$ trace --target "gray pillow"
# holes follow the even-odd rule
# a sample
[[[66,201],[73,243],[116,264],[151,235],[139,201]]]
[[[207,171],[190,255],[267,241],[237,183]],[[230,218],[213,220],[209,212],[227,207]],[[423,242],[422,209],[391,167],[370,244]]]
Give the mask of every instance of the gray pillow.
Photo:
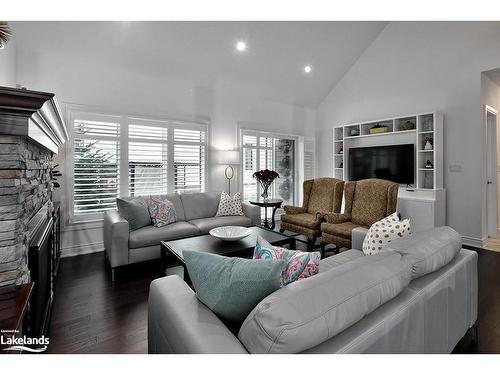
[[[405,238],[392,241],[385,249],[395,251],[401,254],[404,260],[412,266],[412,279],[416,279],[441,268],[453,260],[459,252],[462,244],[461,237],[456,231],[449,227],[444,226],[412,234]]]
[[[183,251],[183,256],[198,299],[221,318],[236,323],[241,323],[258,303],[267,296],[280,288],[281,273],[285,264],[284,260],[257,260],[232,257],[227,257],[196,251]]]
[[[130,230],[132,231],[141,228],[145,226],[151,225],[151,219],[145,199],[141,197],[133,199],[125,200],[118,197],[116,200],[118,211],[122,217],[128,221]]]

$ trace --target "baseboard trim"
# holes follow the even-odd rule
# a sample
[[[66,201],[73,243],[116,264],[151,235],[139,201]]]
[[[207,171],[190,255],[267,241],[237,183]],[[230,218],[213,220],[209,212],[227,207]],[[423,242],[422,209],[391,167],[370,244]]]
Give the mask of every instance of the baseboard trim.
[[[487,239],[483,239],[465,236],[462,236],[462,241],[464,245],[466,245],[477,248],[482,248],[486,245]]]
[[[104,251],[104,243],[102,242],[98,242],[80,245],[69,246],[61,248],[61,258],[69,257],[87,254],[100,252]]]

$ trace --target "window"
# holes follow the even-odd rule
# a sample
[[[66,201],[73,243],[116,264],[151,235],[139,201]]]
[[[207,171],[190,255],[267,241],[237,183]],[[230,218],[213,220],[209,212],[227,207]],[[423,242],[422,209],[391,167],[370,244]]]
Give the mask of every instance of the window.
[[[119,193],[119,123],[115,122],[88,121],[77,119],[74,123],[74,214],[98,212],[115,207],[115,200]]]
[[[73,213],[77,215],[103,212],[116,207],[116,198],[120,196],[136,196],[177,192],[197,192],[205,190],[207,125],[189,122],[148,120],[125,116],[108,116],[81,113],[73,115],[74,151],[73,171],[74,179],[74,196]]]
[[[260,187],[256,180],[252,177],[254,172],[263,169],[268,169],[275,170],[280,176],[271,186],[270,197],[283,199],[285,204],[295,204],[297,199],[295,191],[297,182],[296,169],[296,152],[297,138],[292,136],[288,137],[285,136],[271,135],[267,133],[248,130],[242,130],[241,133],[243,177],[243,196],[245,200],[252,200],[257,199],[260,195]]]

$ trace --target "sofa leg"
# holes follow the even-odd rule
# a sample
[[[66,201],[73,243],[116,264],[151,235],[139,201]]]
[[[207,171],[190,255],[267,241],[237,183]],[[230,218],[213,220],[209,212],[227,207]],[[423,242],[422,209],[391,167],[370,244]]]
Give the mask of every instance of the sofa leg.
[[[112,268],[111,271],[111,280],[113,284],[115,281],[115,268]]]

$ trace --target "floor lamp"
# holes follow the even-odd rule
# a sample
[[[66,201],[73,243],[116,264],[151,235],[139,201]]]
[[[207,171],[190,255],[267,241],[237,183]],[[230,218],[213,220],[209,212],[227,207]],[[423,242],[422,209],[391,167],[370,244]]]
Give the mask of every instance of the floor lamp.
[[[240,164],[240,156],[238,151],[234,150],[231,151],[227,150],[219,150],[217,156],[217,164],[226,165],[224,173],[225,177],[228,182],[228,194],[231,195],[231,180],[234,176],[234,172],[233,165],[237,165]]]

